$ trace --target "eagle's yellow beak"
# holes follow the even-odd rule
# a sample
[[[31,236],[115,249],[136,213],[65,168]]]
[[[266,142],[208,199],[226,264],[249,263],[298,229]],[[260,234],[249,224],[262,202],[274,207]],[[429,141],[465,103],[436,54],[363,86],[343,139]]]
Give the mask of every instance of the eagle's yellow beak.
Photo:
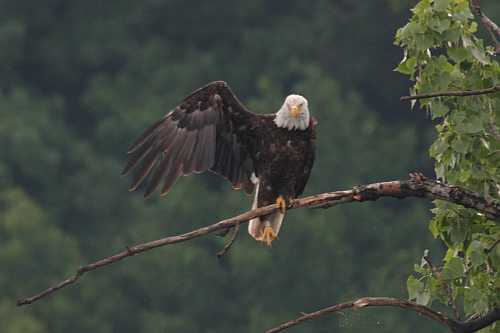
[[[293,118],[298,118],[302,110],[301,106],[297,105],[294,105],[290,107],[290,112]]]

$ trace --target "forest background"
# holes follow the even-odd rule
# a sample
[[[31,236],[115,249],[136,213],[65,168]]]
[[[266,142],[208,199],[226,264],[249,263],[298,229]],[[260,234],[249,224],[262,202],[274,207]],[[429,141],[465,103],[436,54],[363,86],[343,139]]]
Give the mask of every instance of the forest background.
[[[127,190],[129,179],[120,176],[128,145],[147,127],[194,89],[212,80],[224,79],[251,109],[263,113],[276,112],[285,96],[293,91],[308,97],[312,114],[319,120],[317,159],[306,193],[338,190],[369,182],[401,178],[414,169],[434,176],[428,148],[435,138],[433,122],[426,113],[399,101],[399,96],[408,94],[409,80],[393,70],[402,58],[402,50],[392,44],[396,30],[407,22],[415,1],[395,0],[359,1],[194,1],[164,0],[127,1],[1,0],[0,11],[0,328],[7,333],[113,332],[258,332],[306,311],[364,296],[389,296],[407,298],[406,280],[426,248],[440,258],[445,247],[428,232],[431,203],[418,200],[390,200],[337,207],[327,210],[302,210],[289,212],[278,241],[270,248],[261,246],[242,233],[228,255],[220,260],[214,254],[224,246],[224,239],[212,236],[150,252],[85,276],[81,283],[29,307],[15,308],[15,299],[38,291],[73,272],[76,267],[122,250],[125,246],[197,228],[249,209],[251,198],[231,190],[227,183],[212,174],[181,179],[167,197],[146,199]],[[292,332],[415,332],[415,327],[431,333],[443,328],[412,313],[381,308],[360,312],[344,313],[296,328]],[[484,0],[483,8],[494,21],[500,21],[500,3]]]

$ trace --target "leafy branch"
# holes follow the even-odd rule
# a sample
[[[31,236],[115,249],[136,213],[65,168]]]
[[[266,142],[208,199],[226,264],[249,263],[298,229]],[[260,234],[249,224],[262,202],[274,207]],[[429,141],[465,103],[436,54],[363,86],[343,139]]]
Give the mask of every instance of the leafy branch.
[[[465,90],[449,91],[429,93],[412,95],[408,96],[402,96],[399,101],[415,100],[438,97],[451,96],[459,97],[472,96],[487,94],[493,93],[500,92],[500,86],[494,86],[482,89],[474,90]]]
[[[489,31],[498,52],[500,32],[497,25],[483,14],[479,0],[462,0],[438,1],[420,0],[414,8],[409,22],[397,31],[396,42],[403,49],[404,57],[396,70],[408,76],[414,83],[410,90],[412,96],[404,96],[400,100],[420,100],[422,106],[435,121],[437,138],[428,151],[435,162],[435,170],[438,178],[481,192],[486,196],[499,200],[498,185],[500,181],[498,170],[498,101],[500,89],[498,78],[500,67],[490,49],[477,35],[477,24],[482,25]],[[418,278],[410,276],[408,280],[408,292],[419,300],[433,299],[454,309],[455,315],[471,316],[478,313],[483,314],[499,306],[500,302],[497,283],[499,264],[496,251],[488,251],[489,246],[495,247],[500,236],[498,225],[471,211],[437,201],[433,210],[434,215],[429,227],[434,237],[443,241],[447,249],[442,270],[415,265],[415,272]],[[482,95],[481,98],[449,98]],[[429,98],[445,96],[436,101]],[[476,87],[484,89],[465,90]],[[498,329],[492,327],[488,332]]]
[[[448,283],[445,282],[443,283],[445,291],[448,297],[448,306],[450,306],[453,310],[453,311],[455,318],[459,319],[460,314],[459,313],[456,303],[453,297],[453,293],[452,289]],[[442,273],[439,269],[434,266],[428,253],[428,250],[426,250],[422,259],[423,259],[429,268],[433,276],[437,279],[441,279],[442,275]]]
[[[366,185],[357,186],[349,190],[322,193],[292,200],[289,209],[308,208],[328,208],[338,204],[357,202],[372,201],[384,197],[404,198],[413,197],[444,200],[474,209],[488,217],[495,220],[500,220],[500,203],[486,198],[475,192],[455,186],[445,184],[436,180],[425,178],[422,174],[412,173],[409,180],[398,180],[374,183]],[[228,230],[234,227],[239,228],[240,224],[248,222],[252,218],[269,214],[278,209],[276,203],[268,206],[257,208],[228,219],[182,234],[168,237],[128,247],[123,251],[116,254],[86,265],[79,268],[73,276],[31,297],[17,300],[17,306],[30,304],[76,282],[86,273],[117,262],[129,257],[160,247],[183,242],[222,230]],[[230,242],[221,253],[227,252],[237,234],[236,228]]]
[[[416,312],[422,315],[440,323],[448,327],[451,332],[456,333],[472,333],[490,325],[494,322],[500,319],[500,308],[495,308],[485,315],[468,321],[458,321],[448,317],[428,307],[411,301],[393,298],[383,297],[364,297],[354,301],[338,304],[310,313],[303,313],[302,316],[284,323],[265,332],[268,333],[277,333],[307,321],[315,319],[327,314],[333,313],[347,309],[361,309],[367,307],[397,307]]]

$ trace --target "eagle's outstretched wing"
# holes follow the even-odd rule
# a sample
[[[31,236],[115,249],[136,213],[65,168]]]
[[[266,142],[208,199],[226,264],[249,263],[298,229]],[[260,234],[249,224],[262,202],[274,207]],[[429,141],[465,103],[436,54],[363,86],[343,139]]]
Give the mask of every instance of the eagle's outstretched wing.
[[[256,121],[258,116],[248,111],[232,92],[226,83],[222,81],[215,81],[195,91],[183,100],[181,104],[147,129],[130,147],[128,151],[128,161],[121,174],[125,174],[135,168],[137,169],[130,187],[131,192],[135,190],[149,177],[144,195],[149,196],[163,180],[161,191],[162,196],[168,192],[179,176],[211,170],[227,178],[235,188],[244,187],[249,193],[253,189],[250,180],[250,176],[254,168],[249,152],[251,130]]]

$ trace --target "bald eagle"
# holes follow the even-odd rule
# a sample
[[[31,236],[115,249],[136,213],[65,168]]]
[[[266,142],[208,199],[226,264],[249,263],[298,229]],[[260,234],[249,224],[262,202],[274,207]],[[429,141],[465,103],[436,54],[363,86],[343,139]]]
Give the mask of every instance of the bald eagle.
[[[145,196],[149,196],[163,180],[161,195],[167,194],[179,176],[203,172],[209,170],[224,177],[231,182],[234,189],[243,189],[249,194],[254,192],[253,209],[275,203],[280,207],[279,211],[253,219],[249,222],[248,232],[253,238],[268,245],[277,237],[290,199],[299,196],[303,191],[307,182],[314,162],[316,121],[310,116],[307,99],[299,95],[288,95],[281,107],[275,114],[256,114],[249,111],[238,99],[225,81],[215,81],[195,91],[188,96],[176,107],[146,130],[128,149],[128,161],[121,174],[126,174],[134,168],[136,172],[129,190],[134,191],[145,183]]]

